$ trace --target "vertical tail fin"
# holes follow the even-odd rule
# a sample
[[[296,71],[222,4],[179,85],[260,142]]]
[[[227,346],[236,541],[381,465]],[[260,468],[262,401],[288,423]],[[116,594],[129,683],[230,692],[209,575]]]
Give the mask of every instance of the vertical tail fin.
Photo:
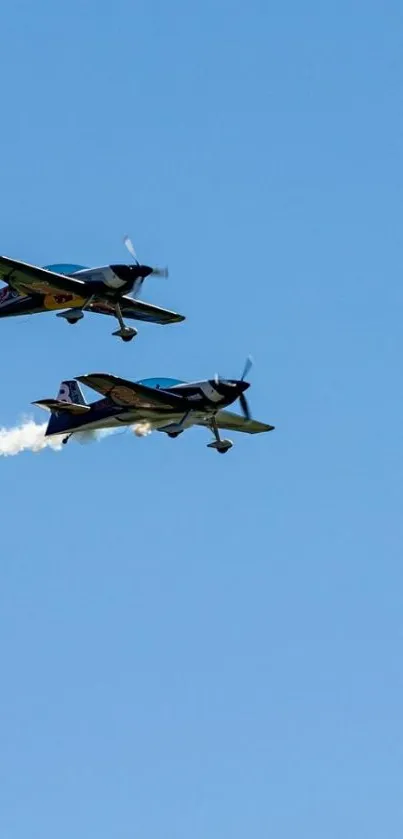
[[[87,404],[79,384],[76,380],[67,380],[61,382],[57,396],[57,399],[64,402],[72,403],[78,405],[85,405]]]
[[[88,406],[79,384],[76,380],[66,380],[61,382],[57,396],[57,401],[63,402],[74,405]],[[49,421],[45,434],[47,436],[54,434],[62,433],[68,430],[75,415],[70,413],[64,414],[57,413],[52,412]]]

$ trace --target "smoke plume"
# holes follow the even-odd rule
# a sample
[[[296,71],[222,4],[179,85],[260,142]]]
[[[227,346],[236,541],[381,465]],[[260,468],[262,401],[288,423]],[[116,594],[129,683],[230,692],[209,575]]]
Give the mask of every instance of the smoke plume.
[[[138,437],[144,437],[149,435],[152,431],[152,427],[150,423],[146,421],[142,421],[144,422],[139,422],[130,427],[134,434]]]
[[[31,419],[24,419],[20,425],[10,428],[0,428],[0,456],[13,456],[25,451],[39,452],[47,448],[57,451],[61,450],[64,434],[45,438],[47,423],[39,424]],[[99,441],[108,436],[116,433],[119,429],[109,429],[93,430],[78,432],[72,436],[71,441],[75,441],[81,444],[85,444]],[[133,432],[137,437],[144,437],[151,433],[151,425],[146,422],[140,422],[131,427]]]
[[[51,448],[56,451],[60,449],[62,444],[62,437],[45,438],[45,434],[47,423],[38,424],[31,420],[27,419],[18,426],[11,428],[0,428],[0,456],[13,456],[25,451],[39,452],[45,448]]]

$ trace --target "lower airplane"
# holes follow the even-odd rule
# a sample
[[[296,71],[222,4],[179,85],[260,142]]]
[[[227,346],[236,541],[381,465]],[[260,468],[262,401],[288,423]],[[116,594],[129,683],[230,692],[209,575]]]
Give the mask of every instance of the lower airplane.
[[[251,418],[245,392],[251,385],[244,380],[252,364],[248,358],[241,379],[224,379],[217,376],[213,379],[199,382],[186,383],[175,379],[146,379],[134,382],[104,373],[95,373],[79,376],[72,380],[62,382],[56,399],[43,399],[32,403],[51,412],[51,416],[46,431],[46,436],[63,435],[65,444],[74,433],[109,428],[114,428],[146,423],[149,428],[166,433],[169,437],[174,438],[193,425],[209,427],[215,438],[208,446],[223,454],[233,446],[231,440],[220,438],[220,428],[253,434],[273,430],[274,426],[259,422]],[[79,382],[101,394],[103,398],[88,405],[85,400]],[[243,416],[224,409],[239,398]]]
[[[0,255],[0,277],[7,285],[0,289],[0,318],[55,311],[70,324],[75,324],[84,317],[85,312],[114,316],[120,327],[113,334],[128,343],[137,335],[137,330],[125,324],[124,318],[161,324],[166,324],[183,321],[185,316],[137,299],[146,276],[168,276],[167,269],[154,268],[139,263],[131,240],[126,236],[124,242],[134,260],[134,264],[118,264],[89,268],[73,264],[56,264],[43,267],[32,265]]]

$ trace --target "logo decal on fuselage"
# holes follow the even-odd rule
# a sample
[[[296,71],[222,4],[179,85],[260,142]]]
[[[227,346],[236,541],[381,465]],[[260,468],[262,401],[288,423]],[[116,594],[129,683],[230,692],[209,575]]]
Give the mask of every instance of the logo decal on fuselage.
[[[49,294],[44,297],[43,305],[48,310],[64,309],[67,305],[71,308],[79,308],[83,306],[85,302],[85,298],[68,294],[59,293],[61,294]]]

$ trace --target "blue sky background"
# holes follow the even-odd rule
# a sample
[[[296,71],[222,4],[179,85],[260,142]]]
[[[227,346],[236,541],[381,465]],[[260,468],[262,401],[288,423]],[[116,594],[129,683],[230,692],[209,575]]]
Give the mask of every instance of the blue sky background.
[[[24,454],[1,461],[0,663],[0,839],[68,839],[72,837],[176,839],[267,837],[321,839],[394,839],[402,836],[402,395],[402,5],[397,2],[244,2],[70,1],[64,4],[15,0],[2,11],[0,205],[1,253],[39,264],[63,261],[97,264],[126,260],[121,237],[129,232],[143,260],[170,266],[170,281],[151,279],[142,297],[187,314],[184,325],[140,327],[139,337],[127,347],[112,337],[113,321],[89,316],[74,329],[51,315],[1,322],[2,374],[1,425],[11,426],[28,412],[31,400],[56,394],[60,379],[99,369],[137,379],[158,374],[190,379],[239,374],[249,351],[255,357],[250,398],[254,416],[277,426],[273,434],[238,439],[225,459],[205,448],[208,432],[195,429],[174,442],[159,433],[138,441],[128,433],[86,446],[72,444],[59,453]]]

